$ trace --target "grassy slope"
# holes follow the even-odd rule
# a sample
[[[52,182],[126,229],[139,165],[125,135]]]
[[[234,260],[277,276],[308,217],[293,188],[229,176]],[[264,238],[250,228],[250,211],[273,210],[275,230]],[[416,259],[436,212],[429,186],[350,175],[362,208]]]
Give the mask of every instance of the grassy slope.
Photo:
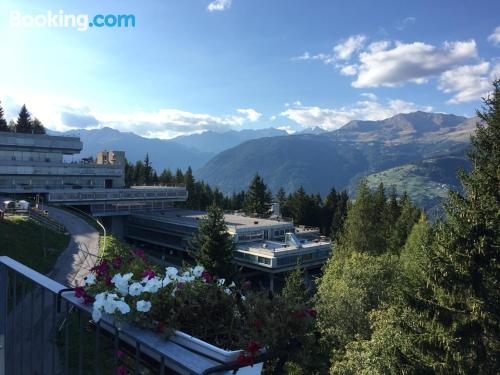
[[[27,218],[19,216],[11,216],[0,222],[0,255],[8,256],[44,274],[49,272],[52,268],[61,252],[66,248],[69,240],[69,236],[52,231],[30,221]],[[44,257],[44,248],[46,255]]]
[[[449,189],[460,190],[460,186],[456,175],[459,168],[462,167],[467,168],[468,163],[462,157],[447,157],[443,158],[426,160],[420,163],[414,164],[407,164],[379,172],[368,176],[367,180],[371,188],[376,188],[381,181],[386,188],[395,187],[398,193],[407,192],[416,205],[423,208],[432,216],[441,213],[440,206],[447,197]]]

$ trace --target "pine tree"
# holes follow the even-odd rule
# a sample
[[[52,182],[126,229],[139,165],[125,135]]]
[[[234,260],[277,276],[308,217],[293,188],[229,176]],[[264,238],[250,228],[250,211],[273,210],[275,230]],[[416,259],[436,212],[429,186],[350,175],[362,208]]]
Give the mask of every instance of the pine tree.
[[[164,169],[159,178],[160,184],[165,185],[169,185],[174,183],[174,178],[172,172],[171,173],[170,169]]]
[[[152,184],[153,172],[153,168],[148,153],[146,153],[143,166],[143,180],[145,185],[150,185]]]
[[[0,103],[0,131],[7,132],[5,131],[9,131],[9,126],[8,128],[7,122],[4,117],[4,111],[1,105],[1,101]]]
[[[333,213],[331,225],[330,230],[330,237],[332,241],[336,241],[339,237],[343,229],[345,220],[347,216],[348,208],[348,204],[349,198],[347,193],[345,190],[340,193],[338,193],[337,202],[336,206]]]
[[[497,372],[500,366],[500,148],[500,79],[493,83],[494,93],[484,100],[484,108],[476,113],[482,122],[471,139],[472,149],[469,154],[472,165],[471,173],[461,172],[459,176],[464,189],[464,195],[452,191],[446,205],[447,220],[437,226],[430,273],[431,286],[435,293],[436,301],[430,307],[431,312],[442,324],[450,335],[450,340],[444,345],[446,366],[450,373],[487,374]]]
[[[179,167],[176,171],[176,174],[175,179],[177,184],[181,184],[184,183],[184,176],[182,171]]]
[[[195,194],[195,180],[194,180],[192,168],[189,166],[184,175],[184,184],[186,189],[188,193],[188,198],[186,202],[187,207],[193,208],[199,205],[198,202],[197,196]]]
[[[46,134],[46,131],[43,125],[39,119],[35,117],[32,123],[32,132],[35,134]]]
[[[23,105],[19,113],[18,118],[16,124],[16,132],[19,133],[27,133],[31,134],[33,130],[32,126],[32,122],[31,115],[27,109],[26,105]]]
[[[228,231],[224,218],[224,214],[223,210],[214,205],[208,208],[206,216],[200,223],[192,241],[190,243],[190,250],[192,255],[197,262],[202,265],[213,275],[229,279],[233,278],[235,274],[235,268],[233,262],[233,254],[235,247],[232,237]]]
[[[268,215],[270,206],[272,201],[272,195],[270,191],[258,173],[254,177],[249,187],[248,193],[246,194],[246,198],[245,211],[249,214],[256,214],[262,216]]]

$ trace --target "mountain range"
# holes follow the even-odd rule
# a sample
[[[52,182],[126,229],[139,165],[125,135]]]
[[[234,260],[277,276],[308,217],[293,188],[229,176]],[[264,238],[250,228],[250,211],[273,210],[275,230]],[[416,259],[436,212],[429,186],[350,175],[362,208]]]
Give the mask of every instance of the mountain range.
[[[301,134],[284,137],[263,138],[246,142],[220,153],[196,172],[197,177],[229,194],[246,188],[253,175],[258,172],[275,193],[281,186],[290,193],[302,185],[308,192],[318,192],[324,196],[333,186],[337,189],[352,189],[361,177],[372,175],[371,181],[381,180],[377,173],[404,165],[418,163],[420,170],[432,166],[424,160],[453,156],[465,163],[464,155],[469,144],[469,138],[477,123],[477,119],[438,113],[415,112],[407,114],[400,114],[381,121],[352,121],[338,130],[317,135],[311,134]],[[449,170],[453,175],[456,170]]]
[[[272,128],[264,129],[233,131],[218,133],[210,131],[199,134],[188,135],[166,140],[154,138],[146,138],[130,132],[123,132],[107,127],[96,129],[79,129],[63,132],[50,131],[49,133],[56,135],[79,136],[83,143],[83,151],[76,158],[95,156],[98,151],[107,150],[116,150],[125,151],[127,159],[132,162],[143,160],[147,152],[154,167],[159,172],[166,168],[173,170],[178,168],[185,170],[190,166],[194,169],[198,169],[218,153],[246,141],[263,137],[280,136],[288,135],[285,131]]]

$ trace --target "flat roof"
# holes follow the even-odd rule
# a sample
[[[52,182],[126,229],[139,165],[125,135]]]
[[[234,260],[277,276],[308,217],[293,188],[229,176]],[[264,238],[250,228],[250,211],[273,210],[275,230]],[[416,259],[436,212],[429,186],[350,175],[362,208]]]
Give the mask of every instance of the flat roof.
[[[309,251],[316,248],[322,248],[327,246],[331,246],[331,241],[327,240],[321,240],[305,240],[301,241],[302,247],[299,248],[294,246],[286,245],[285,242],[273,241],[268,240],[264,241],[245,243],[237,243],[237,250],[251,253],[256,255],[271,256],[279,256],[295,252],[300,253]]]
[[[232,227],[238,229],[257,229],[265,227],[274,227],[293,226],[293,222],[275,219],[268,219],[256,218],[235,214],[229,214],[227,213],[224,215],[226,223],[230,228]],[[199,221],[206,215],[205,211],[192,210],[175,208],[151,215],[148,214],[149,218],[156,219],[163,221],[192,226],[197,226]]]

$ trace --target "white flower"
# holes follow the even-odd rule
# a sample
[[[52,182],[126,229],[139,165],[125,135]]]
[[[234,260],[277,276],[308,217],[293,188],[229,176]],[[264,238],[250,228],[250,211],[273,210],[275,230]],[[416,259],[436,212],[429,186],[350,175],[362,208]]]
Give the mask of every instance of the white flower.
[[[173,281],[167,276],[163,279],[162,284],[163,288],[164,287],[171,283]]]
[[[227,288],[226,289],[225,287],[224,292],[229,295],[232,293],[231,289]]]
[[[117,307],[116,302],[117,304],[117,297],[119,297],[115,294],[108,294],[106,299],[104,303],[104,311],[108,314],[112,314],[116,311]]]
[[[116,307],[120,312],[120,313],[124,315],[130,312],[130,306],[122,300],[116,302]]]
[[[181,277],[177,277],[177,280],[180,282],[187,283],[195,280],[195,277],[189,272],[184,272]]]
[[[101,310],[94,307],[94,308],[92,312],[92,319],[96,324],[101,319],[102,315],[102,314]]]
[[[142,312],[146,312],[150,311],[151,307],[151,302],[143,300],[141,300],[136,303],[136,305],[137,311]]]
[[[162,282],[157,276],[146,281],[145,286],[144,284],[143,291],[146,292],[153,293],[157,293],[158,291],[162,286]]]
[[[242,302],[243,301],[247,300],[246,299],[246,298],[243,294],[241,297]]]
[[[204,267],[200,265],[198,265],[192,269],[192,274],[197,278],[201,277],[201,276],[204,271]]]
[[[173,267],[167,267],[165,271],[166,271],[166,276],[170,277],[171,279],[175,279],[177,276],[178,272],[177,268]]]
[[[85,285],[91,285],[95,284],[95,282],[96,278],[94,273],[92,272],[86,276],[84,280],[85,280]]]
[[[225,283],[225,279],[221,278],[222,279],[217,280],[218,284],[221,286],[223,286]]]
[[[143,287],[140,283],[136,282],[135,282],[130,285],[128,292],[131,296],[139,296],[143,291]]]
[[[128,284],[133,275],[132,273],[129,273],[122,276],[121,274],[116,274],[111,280],[111,281],[115,286],[118,291],[121,295],[126,296],[128,293],[129,286]]]
[[[229,285],[229,288],[234,288],[236,285],[234,281]]]
[[[104,305],[104,304],[107,294],[106,292],[102,292],[104,293],[100,293],[95,296],[95,300],[93,304],[94,309],[102,309]]]

